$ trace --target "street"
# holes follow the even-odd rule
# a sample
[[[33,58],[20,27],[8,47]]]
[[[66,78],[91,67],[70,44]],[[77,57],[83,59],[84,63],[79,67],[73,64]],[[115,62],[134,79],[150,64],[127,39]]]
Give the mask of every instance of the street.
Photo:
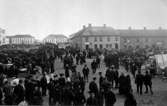
[[[124,67],[120,66],[119,73],[130,74],[131,78],[131,82],[133,90],[133,93],[137,101],[138,105],[139,106],[166,106],[167,102],[167,81],[163,81],[158,77],[156,77],[152,79],[153,85],[153,90],[154,94],[152,96],[149,92],[149,94],[145,94],[141,95],[137,94],[133,76],[129,73],[125,71]],[[94,75],[92,73],[90,66],[92,60],[91,59],[87,59],[86,65],[87,64],[90,70],[89,78],[89,82],[92,81],[93,76],[94,76],[97,78],[97,85],[98,83],[98,78],[99,80],[98,72],[102,71],[103,77],[105,74],[106,68],[103,63],[99,69],[98,68],[96,74]],[[123,106],[124,104],[125,97],[121,95],[118,94],[118,89],[112,89],[112,90],[116,95],[117,100],[114,106]],[[63,69],[63,64],[58,60],[56,60],[55,63],[55,73],[58,74],[65,71]],[[77,66],[77,70],[79,73],[80,71],[82,76],[82,71],[84,65],[79,65]],[[89,83],[86,83],[85,93],[86,99],[88,96],[88,87]],[[44,105],[46,106],[46,105],[48,106],[48,96],[47,96],[45,97],[44,98]],[[145,91],[145,87],[143,85],[143,92]]]

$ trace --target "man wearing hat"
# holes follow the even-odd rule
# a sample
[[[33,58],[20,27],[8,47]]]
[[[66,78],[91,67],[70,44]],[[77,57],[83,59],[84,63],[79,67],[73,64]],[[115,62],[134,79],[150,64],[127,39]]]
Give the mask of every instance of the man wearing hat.
[[[54,89],[54,93],[53,102],[55,105],[58,101],[59,103],[60,97],[60,87],[58,77],[57,73],[55,76],[54,74],[54,81],[53,79]]]
[[[88,82],[89,68],[86,66],[88,65],[85,65],[82,71],[84,76],[84,80],[88,80],[86,81]]]
[[[64,87],[65,85],[65,80],[64,75],[65,74],[61,73],[60,74],[59,82],[60,86]]]
[[[104,98],[105,96],[105,106],[114,106],[114,105],[116,101],[116,97],[114,93],[109,89],[111,88],[108,88],[106,92],[105,90]]]
[[[103,80],[104,82],[104,77],[102,76],[102,72],[99,72],[99,87],[101,91]]]
[[[97,106],[98,105],[98,101],[95,96],[94,92],[90,91],[89,92],[90,96],[88,98],[86,102],[86,106]]]
[[[90,82],[89,86],[89,90],[94,93],[97,98],[98,92],[98,87],[95,81],[96,81],[96,77],[93,77],[93,81]]]
[[[46,74],[43,74],[42,79],[41,77],[40,83],[42,90],[42,96],[46,96],[47,85],[47,81]]]
[[[64,74],[62,73],[60,73],[60,78],[58,79],[59,85],[59,89],[60,87],[59,92],[59,103],[62,104],[63,100],[63,89],[61,89],[65,87],[65,81]]]
[[[14,94],[16,97],[16,102],[15,100],[16,104],[18,104],[22,101],[24,100],[25,96],[25,91],[23,85],[23,80],[19,80],[19,84],[16,86],[15,86],[14,90]]]

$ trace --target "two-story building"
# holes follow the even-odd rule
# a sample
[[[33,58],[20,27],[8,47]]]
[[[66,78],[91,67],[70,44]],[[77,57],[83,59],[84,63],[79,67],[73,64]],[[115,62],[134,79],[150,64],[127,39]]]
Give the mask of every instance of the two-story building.
[[[117,30],[120,34],[121,35],[121,39],[120,44],[122,49],[125,48],[133,47],[137,48],[141,47],[143,48],[148,47],[157,46],[165,48],[167,48],[167,31],[166,29],[162,29],[161,27],[158,29],[148,29],[145,27],[142,29],[131,29],[131,28],[124,30]]]
[[[35,38],[33,36],[26,34],[24,35],[20,35],[10,36],[6,37],[9,39],[9,43],[12,44],[21,44],[30,45],[35,44]]]
[[[65,35],[59,34],[52,34],[48,35],[45,39],[44,37],[43,43],[55,43],[53,44],[66,43],[67,41],[67,37]]]
[[[98,48],[115,49],[122,49],[131,48],[129,47],[137,48],[142,47],[142,48],[155,46],[165,48],[167,48],[167,29],[163,29],[160,27],[157,29],[148,29],[145,27],[142,29],[133,29],[130,27],[127,29],[114,29],[111,27],[109,27],[104,24],[104,26],[92,26],[90,23],[87,28],[85,25],[81,30],[71,35],[70,36],[70,41],[72,46],[75,47],[82,49],[92,48],[94,49]]]
[[[93,26],[90,24],[89,23],[88,27],[84,26],[83,27],[81,30],[71,35],[70,36],[71,45],[74,47],[84,49],[89,49],[87,48],[96,49],[104,49],[102,48],[111,49],[120,49],[120,33],[119,35],[118,31],[114,30],[112,27],[108,27],[104,24],[103,26]]]

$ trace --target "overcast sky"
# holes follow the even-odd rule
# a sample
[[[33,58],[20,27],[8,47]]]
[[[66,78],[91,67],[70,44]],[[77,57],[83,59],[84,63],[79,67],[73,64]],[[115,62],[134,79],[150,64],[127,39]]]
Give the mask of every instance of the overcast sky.
[[[149,29],[155,29],[161,26],[167,30],[167,0],[0,0],[0,27],[6,29],[6,33],[9,35],[20,34],[31,34],[37,38],[42,39],[48,35],[53,33],[56,34],[63,34],[67,36],[77,31],[82,28],[82,25],[88,25],[88,23],[99,26],[106,24],[116,29],[123,28],[127,28],[130,26],[133,28],[143,28],[145,25]]]

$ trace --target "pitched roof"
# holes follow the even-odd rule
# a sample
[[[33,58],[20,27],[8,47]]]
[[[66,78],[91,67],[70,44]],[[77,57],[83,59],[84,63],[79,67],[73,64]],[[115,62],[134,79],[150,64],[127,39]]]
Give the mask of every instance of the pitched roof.
[[[68,38],[64,35],[60,34],[52,34],[48,35],[45,39],[50,38]]]
[[[122,30],[117,30],[120,34],[122,36],[167,36],[167,30],[165,29],[159,29],[155,30],[154,28],[154,30],[148,29],[143,30],[145,29],[141,30],[142,29],[130,29],[124,30],[126,29]]]
[[[22,34],[24,35],[19,35],[9,36],[7,37],[16,38],[34,38],[34,37],[28,34]]]
[[[93,26],[89,27],[90,26],[86,27],[71,35],[70,34],[70,38],[71,38],[79,36],[94,36],[109,35],[114,35],[112,36],[118,35],[123,37],[124,36],[167,36],[167,29],[114,29],[111,27],[103,26],[95,27]]]
[[[114,35],[112,36],[119,35],[119,33],[116,29],[115,31],[112,27],[91,27],[93,26],[84,28],[77,32],[69,36],[72,38],[78,36],[91,36],[89,35],[94,36],[109,35]]]

